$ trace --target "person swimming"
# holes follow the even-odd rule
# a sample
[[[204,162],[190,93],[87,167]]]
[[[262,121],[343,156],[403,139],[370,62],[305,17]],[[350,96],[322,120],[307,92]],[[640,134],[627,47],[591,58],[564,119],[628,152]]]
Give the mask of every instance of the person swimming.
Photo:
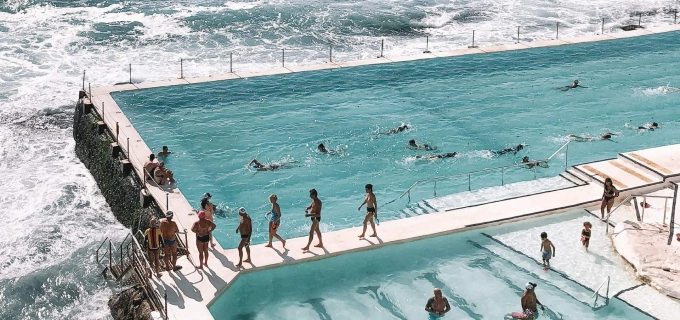
[[[388,130],[389,131],[378,133],[380,134],[384,134],[386,135],[398,133],[406,130],[409,129],[408,125],[404,124],[394,129]]]
[[[576,78],[570,85],[558,88],[561,89],[563,91],[568,91],[569,89],[578,88],[578,87],[583,88],[588,88],[580,85],[578,80]]]
[[[640,126],[636,129],[641,130],[645,130],[654,131],[654,130],[659,128],[659,126],[657,122],[652,122],[650,125],[649,123],[642,126]]]
[[[580,136],[572,134],[568,135],[567,137],[577,142],[587,142],[597,140],[610,140],[612,137],[617,135],[617,134],[609,132],[608,132],[597,138],[593,137],[588,137]]]
[[[520,151],[523,150],[524,146],[524,144],[520,144],[515,147],[509,148],[507,148],[502,150],[490,151],[494,154],[497,155],[501,155],[509,153],[511,153],[515,154]]]
[[[410,139],[408,144],[410,148],[411,147],[417,149],[428,150],[426,151],[434,150],[434,148],[427,144],[418,144],[414,139]]]
[[[271,171],[276,170],[281,168],[281,164],[274,163],[270,164],[264,164],[260,163],[257,159],[253,159],[248,165],[251,166],[259,171],[266,171],[270,170]]]
[[[323,143],[322,143],[318,145],[317,150],[320,152],[325,153],[329,153],[329,152]]]
[[[527,164],[528,168],[532,168],[536,166],[547,168],[548,166],[546,162],[542,162],[530,161],[529,157],[528,156],[524,156],[522,159],[522,163],[523,163]]]
[[[451,152],[453,153],[448,153],[435,155],[421,156],[415,156],[416,160],[417,159],[435,160],[439,159],[456,157],[457,156],[457,152]]]

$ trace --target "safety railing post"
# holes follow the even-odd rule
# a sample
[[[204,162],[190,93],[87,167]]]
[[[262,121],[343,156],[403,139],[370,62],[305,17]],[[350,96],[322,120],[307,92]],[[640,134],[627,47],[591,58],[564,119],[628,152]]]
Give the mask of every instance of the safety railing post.
[[[559,39],[559,22],[557,22],[556,25],[556,39]]]
[[[170,193],[166,192],[166,211],[169,211],[169,194]]]
[[[664,213],[662,223],[665,227],[666,223],[666,222],[665,219],[666,221],[667,211],[667,206],[668,198],[665,198],[664,211]]]
[[[410,189],[408,192],[408,203],[412,202],[411,201]]]
[[[333,52],[333,48],[332,44],[329,44],[329,62],[333,62],[332,60]]]
[[[285,67],[285,50],[284,48],[280,49],[282,50],[282,67],[286,68]]]
[[[638,26],[641,27],[641,23],[642,13],[639,13],[639,17]]]
[[[230,73],[233,73],[233,53],[231,53],[229,54],[230,58],[230,64],[229,62],[230,68]]]
[[[678,23],[677,22],[677,9],[674,9],[674,24]]]
[[[110,240],[109,241],[109,270],[111,270],[112,266],[112,244]]]
[[[641,222],[644,222],[645,207],[646,207],[648,203],[646,199],[646,196],[643,196],[643,202],[644,204],[642,205]]]
[[[472,45],[468,47],[471,48],[477,48],[477,46],[475,44],[475,30],[472,30]]]
[[[181,57],[180,62],[180,79],[184,79],[183,72],[183,60]]]
[[[188,242],[187,229],[184,229],[184,234],[185,240],[184,244],[187,256],[188,254],[189,256]]]
[[[502,187],[504,184],[504,171],[505,167],[503,167],[502,170]]]
[[[605,18],[602,18],[601,33],[602,34],[604,34],[604,30]]]
[[[131,62],[129,65],[129,83],[132,84],[132,77],[131,66]]]
[[[127,137],[126,150],[128,158],[131,158],[130,149],[129,141],[130,141],[129,137]]]
[[[91,83],[89,81],[88,83],[88,97],[91,101],[92,104],[94,104],[94,101],[92,101],[91,87]]]
[[[434,184],[434,197],[436,197],[436,190],[437,186],[437,182],[435,179]]]
[[[471,191],[471,174],[468,174],[468,191]]]
[[[105,104],[106,103],[102,102],[102,115],[101,113],[102,121],[106,122],[105,121]]]
[[[568,144],[565,148],[565,171],[568,170],[568,146],[569,146]]]
[[[426,50],[422,53],[431,53],[431,51],[429,49],[429,36],[426,36]]]
[[[674,193],[672,205],[671,215],[669,223],[669,236],[667,244],[670,245],[672,244],[674,234],[675,218],[675,214],[676,202],[678,194],[678,186],[676,183],[672,182],[671,183],[674,187]]]
[[[83,73],[83,77],[82,86],[83,92],[85,89],[85,84],[86,72],[84,69]]]
[[[381,45],[380,56],[377,57],[379,58],[384,58],[384,39],[381,40]]]
[[[520,43],[520,26],[518,26],[517,29],[517,43]]]
[[[121,243],[119,248],[120,258],[119,263],[121,266],[122,269],[124,263],[123,260],[123,243]]]
[[[537,165],[535,165],[533,169],[534,169],[534,180],[538,179],[537,178]]]
[[[119,122],[116,122],[116,143],[120,142],[119,141]]]

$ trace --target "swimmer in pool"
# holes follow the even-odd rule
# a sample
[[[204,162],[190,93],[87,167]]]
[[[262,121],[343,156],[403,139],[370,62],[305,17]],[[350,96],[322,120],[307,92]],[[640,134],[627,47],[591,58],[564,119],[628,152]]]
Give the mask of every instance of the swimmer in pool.
[[[391,130],[385,132],[381,132],[380,134],[384,134],[386,135],[398,133],[406,130],[409,129],[408,125],[404,124],[395,129],[391,129]]]
[[[520,144],[515,147],[503,149],[504,150],[490,151],[494,154],[498,155],[502,155],[507,153],[511,153],[515,154],[520,151],[524,148],[524,144]]]
[[[654,131],[656,128],[657,130],[659,126],[657,122],[654,122],[650,124],[649,123],[642,126],[640,126],[636,129],[643,131],[645,130]]]
[[[521,298],[521,305],[524,312],[525,319],[533,319],[536,314],[538,310],[537,306],[540,305],[542,310],[546,310],[543,305],[538,299],[534,291],[537,285],[534,283],[530,282],[525,285],[525,290]]]
[[[522,163],[526,163],[528,167],[528,168],[532,168],[536,166],[546,168],[548,167],[547,163],[543,162],[531,162],[528,156],[524,156],[522,159]]]
[[[272,171],[281,168],[281,165],[279,164],[274,163],[265,165],[265,164],[260,163],[257,159],[253,159],[248,165],[251,166],[259,171],[266,171],[270,170]]]
[[[597,138],[591,137],[585,137],[572,134],[568,135],[567,137],[577,142],[585,142],[597,140],[609,140],[614,136],[618,134],[608,132]]]
[[[457,156],[457,154],[456,152],[452,152],[452,153],[441,154],[437,155],[419,156],[414,157],[417,159],[422,159],[433,160],[445,158],[452,158]]]
[[[325,153],[329,153],[329,152],[323,143],[322,143],[318,145],[317,150],[320,152]]]
[[[583,88],[588,88],[580,85],[578,79],[574,80],[572,84],[559,88],[563,91],[568,91],[569,89],[578,88],[578,87]]]
[[[434,150],[434,148],[427,144],[418,144],[414,139],[410,139],[412,140],[409,140],[409,147],[417,149],[425,150],[430,151],[430,150]]]

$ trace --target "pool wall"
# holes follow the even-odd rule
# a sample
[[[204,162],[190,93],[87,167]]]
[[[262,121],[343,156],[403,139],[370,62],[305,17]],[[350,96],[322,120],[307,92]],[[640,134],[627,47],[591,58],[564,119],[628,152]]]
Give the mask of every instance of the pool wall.
[[[240,273],[330,257],[360,250],[374,249],[386,244],[404,242],[532,217],[556,213],[575,208],[582,208],[596,204],[600,199],[602,174],[622,175],[619,180],[625,182],[626,187],[620,199],[630,194],[648,192],[667,186],[666,176],[656,176],[650,173],[657,169],[646,162],[621,172],[609,172],[611,159],[583,167],[575,166],[574,176],[584,178],[588,183],[578,187],[494,202],[483,205],[386,222],[380,226],[380,238],[374,239],[357,240],[358,227],[331,232],[324,235],[326,248],[316,248],[304,253],[299,248],[306,244],[306,237],[289,239],[287,250],[279,250],[279,242],[273,250],[260,245],[251,247],[254,263],[239,269],[234,266],[234,260],[239,258],[236,250],[223,250],[219,244],[212,252],[210,269],[200,272],[195,269],[192,256],[197,256],[194,239],[190,237],[188,241],[190,256],[179,259],[178,264],[184,267],[183,271],[152,281],[160,295],[168,293],[169,319],[213,319],[207,307],[213,301],[234,282]],[[679,24],[670,26],[562,40],[539,41],[398,57],[385,57],[366,60],[273,68],[257,72],[234,73],[205,77],[175,79],[135,84],[131,83],[91,89],[85,87],[81,92],[78,107],[84,109],[93,108],[101,119],[96,125],[98,131],[104,125],[114,142],[106,141],[102,143],[124,153],[128,162],[124,164],[136,174],[140,181],[144,181],[142,167],[151,151],[111,96],[112,92],[272,75],[296,72],[331,69],[365,65],[397,62],[553,46],[618,39],[680,30]],[[180,228],[186,231],[196,219],[195,211],[177,187],[147,186],[147,190],[158,206],[158,211],[173,210]],[[650,152],[646,157],[650,162],[663,165],[669,172],[668,177],[678,177],[680,170],[677,161],[666,164],[662,158],[669,152],[676,154],[680,151],[680,144],[659,148],[665,152]],[[110,184],[115,174],[111,171],[103,174],[92,171],[104,194],[110,193],[109,188],[121,188]],[[74,134],[74,138],[85,146],[95,148],[84,143],[86,136]],[[93,161],[112,161],[98,156]],[[127,197],[125,201],[130,202],[134,197]]]

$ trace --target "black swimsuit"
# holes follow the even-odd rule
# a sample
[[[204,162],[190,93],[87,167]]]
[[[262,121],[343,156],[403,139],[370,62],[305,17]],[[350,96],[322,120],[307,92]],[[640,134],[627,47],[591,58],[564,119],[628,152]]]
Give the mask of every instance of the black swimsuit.
[[[209,234],[204,236],[199,236],[197,235],[196,237],[197,241],[203,242],[205,243],[209,242],[210,238],[210,235]]]
[[[584,229],[583,231],[582,229],[582,237],[585,239],[582,241],[589,242],[590,236],[591,236],[591,232]]]
[[[377,212],[375,210],[375,208],[371,207],[367,207],[367,213],[373,213]]]
[[[608,202],[616,197],[616,190],[613,186],[608,189],[607,190],[606,186],[603,194],[604,199]]]

